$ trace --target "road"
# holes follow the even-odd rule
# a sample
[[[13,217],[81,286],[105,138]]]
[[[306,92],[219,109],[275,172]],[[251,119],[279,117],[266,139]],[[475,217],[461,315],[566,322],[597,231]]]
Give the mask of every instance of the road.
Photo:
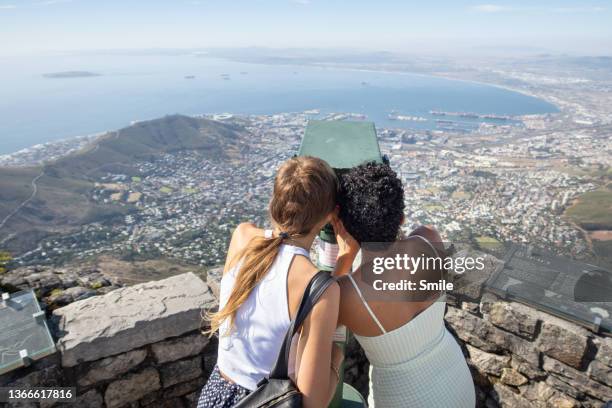
[[[37,193],[38,189],[36,182],[45,174],[43,169],[40,174],[35,177],[31,182],[32,188],[33,190],[31,196],[24,201],[3,219],[0,223],[0,231],[4,227],[7,222],[32,200],[34,199]]]

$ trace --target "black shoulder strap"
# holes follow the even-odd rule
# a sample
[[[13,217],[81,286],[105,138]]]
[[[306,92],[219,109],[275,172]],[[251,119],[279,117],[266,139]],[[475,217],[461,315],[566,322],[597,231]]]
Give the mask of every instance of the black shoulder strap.
[[[288,379],[288,367],[289,355],[292,339],[300,328],[314,306],[325,291],[335,280],[331,276],[329,272],[319,271],[311,280],[306,288],[302,297],[298,311],[287,332],[275,364],[268,378],[281,379]]]

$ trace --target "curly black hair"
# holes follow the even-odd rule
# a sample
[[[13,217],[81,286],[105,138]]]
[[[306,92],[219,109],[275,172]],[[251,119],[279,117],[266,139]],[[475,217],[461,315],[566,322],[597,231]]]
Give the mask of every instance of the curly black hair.
[[[340,187],[338,199],[340,207],[339,216],[348,232],[359,242],[393,242],[398,238],[404,214],[404,192],[401,180],[388,164],[372,162],[360,165],[339,175]]]

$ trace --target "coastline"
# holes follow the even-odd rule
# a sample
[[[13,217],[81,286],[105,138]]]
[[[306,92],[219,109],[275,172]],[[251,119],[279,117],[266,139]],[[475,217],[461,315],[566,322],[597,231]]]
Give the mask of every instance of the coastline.
[[[79,150],[100,137],[117,129],[109,129],[88,134],[64,137],[60,139],[33,145],[10,153],[0,154],[0,167],[24,167],[41,164],[48,159],[42,158],[38,159],[32,158],[39,152],[50,149],[54,149],[58,152],[52,155],[51,159],[59,158]],[[520,120],[521,116],[555,114],[563,112],[562,108],[549,99],[547,95],[539,95],[520,89],[501,84],[441,75],[435,72],[426,73],[381,69],[356,68],[322,64],[307,64],[311,67],[341,71],[363,72],[393,75],[412,76],[441,79],[449,81],[458,81],[483,86],[488,86],[519,94],[544,101],[555,108],[557,112],[549,112],[518,115],[508,115]],[[135,119],[128,122],[125,126],[130,126],[140,122],[151,120],[156,118]],[[252,62],[252,64],[267,65],[280,65],[297,67],[293,64],[275,64]],[[185,114],[194,117],[215,113],[202,113],[198,114]],[[28,164],[16,164],[21,156]],[[300,112],[283,112],[283,114],[298,113]],[[28,155],[31,159],[25,159]]]
[[[393,74],[416,76],[423,77],[435,78],[468,83],[485,86],[493,87],[530,97],[543,100],[556,108],[558,112],[551,112],[554,113],[558,113],[563,112],[561,107],[552,101],[545,95],[538,95],[519,88],[514,88],[510,86],[492,82],[486,82],[478,80],[449,76],[440,75],[434,72],[430,73],[426,73],[407,71],[382,70],[359,68],[347,68],[330,65],[315,64],[311,66],[358,72]],[[546,113],[535,113],[538,114],[548,114]],[[517,115],[521,117],[525,115]]]

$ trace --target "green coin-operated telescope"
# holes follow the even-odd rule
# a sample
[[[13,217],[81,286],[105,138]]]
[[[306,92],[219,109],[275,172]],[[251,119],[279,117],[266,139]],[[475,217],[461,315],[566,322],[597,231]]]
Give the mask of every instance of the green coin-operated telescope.
[[[387,162],[386,158],[381,155],[374,124],[370,122],[340,121],[325,121],[313,120],[308,123],[298,154],[300,156],[313,156],[324,160],[339,174],[366,162]],[[319,269],[331,271],[335,268],[335,256],[337,252],[335,235],[330,224],[327,224],[319,234],[320,244],[317,249]]]
[[[370,122],[340,121],[312,121],[308,123],[298,154],[302,156],[313,156],[325,160],[339,175],[364,162],[386,162],[386,158],[382,156],[379,147],[374,123]],[[318,267],[323,270],[332,271],[335,266],[338,249],[333,228],[328,223],[319,234],[319,243],[317,249],[317,259]],[[340,370],[341,378],[330,408],[366,406],[363,399],[359,393],[347,384],[343,384],[343,366]],[[342,328],[336,334],[336,342],[344,349],[347,335],[346,329]]]

